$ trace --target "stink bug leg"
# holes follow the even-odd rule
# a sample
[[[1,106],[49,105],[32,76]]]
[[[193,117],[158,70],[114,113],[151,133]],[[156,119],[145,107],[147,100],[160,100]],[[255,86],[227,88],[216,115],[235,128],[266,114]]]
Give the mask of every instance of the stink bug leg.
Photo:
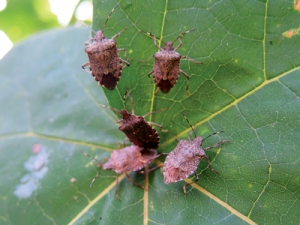
[[[149,32],[145,34],[152,36],[154,41],[154,45],[160,50],[153,55],[155,60],[153,70],[148,73],[148,77],[153,74],[155,85],[164,93],[168,93],[172,87],[176,84],[181,72],[187,79],[186,91],[190,96],[189,87],[189,81],[190,77],[187,73],[180,69],[180,59],[187,59],[196,64],[200,63],[195,60],[190,58],[186,56],[182,56],[176,51],[182,46],[182,42],[181,38],[186,34],[196,29],[192,29],[182,33],[172,42],[166,42],[164,47],[162,49],[157,43],[157,37]],[[175,49],[173,45],[176,40],[178,40],[179,44]],[[141,62],[148,62],[152,56],[151,56],[146,60]]]
[[[120,198],[118,192],[118,174],[125,173],[125,174],[129,181],[133,183],[135,185],[143,189],[145,189],[146,188],[142,185],[133,181],[129,175],[128,176],[128,172],[133,171],[138,171],[146,166],[151,163],[151,161],[160,156],[155,149],[148,149],[147,151],[140,147],[133,145],[126,147],[119,150],[113,150],[110,159],[101,167],[105,170],[112,170],[116,172],[116,195],[119,200],[120,200]]]
[[[118,200],[120,201],[121,200],[118,193],[118,188],[119,184],[118,186],[119,182],[118,175],[116,172],[116,190],[115,194]]]
[[[126,59],[128,59],[126,49],[124,48],[118,48],[118,52],[123,51]],[[130,63],[128,61],[121,59],[123,63],[127,66],[130,66]]]
[[[101,162],[97,166],[102,168],[104,170],[111,170],[115,171],[116,175],[116,197],[120,200],[118,192],[118,188],[119,180],[118,174],[124,173],[130,182],[139,187],[145,190],[144,186],[132,180],[128,173],[132,171],[136,172],[144,168],[154,160],[160,156],[155,149],[150,149],[144,150],[144,149],[134,145],[130,145],[132,146],[124,147],[119,150],[113,150],[111,154],[110,158],[104,157]],[[98,162],[98,160],[84,152],[81,152],[86,156]],[[93,179],[90,186],[90,188],[99,175],[98,173]],[[104,161],[108,161],[105,164]]]
[[[128,90],[126,90],[124,95],[123,98],[124,104],[126,107],[126,98],[127,96],[130,100],[131,106],[131,113],[134,114],[134,103],[133,99],[130,95]]]
[[[85,62],[82,66],[83,69],[87,72],[91,74],[93,73],[91,71],[86,69],[85,67],[88,66],[90,66],[90,64],[88,61],[86,64]]]
[[[103,166],[105,159],[106,161],[110,160],[106,157],[103,158],[101,162],[95,158],[91,156],[85,152],[80,151],[83,152],[81,153],[95,161],[96,163],[97,161],[97,167],[102,167],[102,164]],[[96,174],[96,175],[92,180],[90,184],[90,186],[91,188],[93,184],[98,177],[99,175],[99,173]]]
[[[194,181],[190,183],[186,183],[183,187],[184,195],[186,195],[186,187],[192,184],[197,182],[199,179],[197,172],[196,171],[194,172],[195,176],[195,180]]]
[[[119,52],[123,51],[121,52],[124,52],[125,57],[128,61],[127,52],[125,48],[118,48],[117,51]],[[122,34],[126,29],[125,27],[124,29],[112,37],[111,39],[113,39],[113,40]],[[122,61],[126,66],[130,66],[130,63],[129,62],[124,60],[120,58]]]
[[[195,136],[194,140],[191,140],[189,133],[188,140],[180,140],[176,147],[173,151],[168,154],[164,163],[164,182],[167,184],[179,181],[185,179],[193,173],[195,173],[195,179],[193,182],[185,184],[183,187],[184,194],[186,194],[186,187],[198,181],[198,175],[196,171],[199,163],[203,158],[207,159],[209,168],[213,171],[218,172],[212,168],[210,161],[205,152],[207,150],[211,149],[229,141],[221,141],[209,147],[205,148],[202,147],[203,141],[213,135],[218,134],[221,132],[216,132],[204,138],[197,136],[195,130],[189,122],[187,118],[182,114],[190,126]]]
[[[153,37],[155,47],[156,46],[160,51],[164,50],[157,44],[157,41],[156,41],[158,38],[150,32],[142,32],[145,33],[145,34],[150,36]],[[151,55],[150,57],[143,61],[139,60],[139,62],[145,63],[149,61],[153,56],[154,58],[154,55]],[[148,73],[148,77],[154,73],[154,69]],[[157,89],[155,93],[157,93],[158,90]]]
[[[121,58],[118,53],[120,51],[124,51],[127,58],[126,50],[123,48],[118,49],[117,46],[116,38],[123,33],[125,29],[116,34],[110,39],[106,38],[104,35],[104,29],[111,15],[115,9],[119,4],[117,4],[111,11],[108,16],[105,22],[103,29],[96,32],[93,30],[95,36],[85,43],[86,47],[84,50],[87,54],[89,59],[89,62],[82,65],[82,68],[92,75],[98,83],[97,84],[109,89],[109,90],[113,90],[119,81],[122,74],[123,62],[126,66],[130,66],[129,62],[126,61]],[[89,65],[89,69],[85,68]]]
[[[187,31],[183,32],[174,40],[172,44],[175,44],[173,43],[177,40],[180,42],[178,46],[173,50],[176,51],[182,46],[182,42],[181,38],[186,34],[187,34],[192,31],[197,30],[194,28],[192,29],[191,29]]]
[[[120,113],[122,115],[122,119],[119,121],[122,123],[119,129],[124,132],[129,140],[134,144],[144,148],[145,149],[151,148],[155,149],[158,148],[159,141],[159,137],[157,131],[153,128],[152,128],[150,124],[152,124],[159,127],[163,133],[167,131],[162,129],[162,125],[156,123],[150,122],[146,122],[144,118],[149,115],[157,112],[160,111],[167,110],[165,109],[150,112],[143,116],[136,116],[134,113],[134,102],[127,90],[124,96],[124,100],[125,102],[127,96],[130,99],[131,103],[132,114],[131,114],[126,110],[121,110]]]
[[[157,132],[150,124],[152,124],[160,127],[163,132],[165,132],[160,124],[152,123],[148,123],[144,118],[144,117],[158,111],[154,111],[149,113],[144,116],[136,116],[134,113],[134,104],[133,100],[126,90],[124,97],[124,102],[126,99],[126,97],[129,97],[131,101],[131,105],[132,113],[129,112],[125,109],[119,110],[102,105],[100,105],[106,107],[116,112],[116,114],[121,114],[122,119],[116,121],[121,124],[118,130],[121,130],[133,144],[143,148],[146,150],[149,149],[157,149],[160,141],[159,136]],[[166,110],[164,109],[159,111]]]
[[[126,96],[130,98],[132,111],[132,114],[134,114],[134,102],[127,89],[124,96],[124,102],[126,105]],[[168,130],[163,130],[163,126],[159,124],[152,122],[146,122],[149,124],[156,126],[160,128],[161,132],[168,132]],[[155,113],[160,112],[167,110],[167,108],[164,108],[164,109],[153,111],[146,114],[142,116],[144,118],[150,115]]]
[[[189,33],[190,32],[195,30],[196,29],[192,29],[190,30],[189,30],[180,34],[177,39],[176,38],[173,42],[173,45],[176,40],[178,40],[180,42],[178,46],[173,50],[176,51],[182,46],[182,41],[181,39],[184,35]],[[191,94],[188,89],[189,85],[189,82],[190,78],[188,74],[182,70],[180,68],[180,73],[182,73],[187,79],[187,81],[186,90],[189,95],[191,95]],[[196,64],[204,64],[201,62],[199,62],[187,56],[181,56],[181,59],[187,59]]]
[[[145,190],[146,190],[144,186],[138,183],[131,179],[131,178],[125,171],[125,174],[128,180],[135,185]]]

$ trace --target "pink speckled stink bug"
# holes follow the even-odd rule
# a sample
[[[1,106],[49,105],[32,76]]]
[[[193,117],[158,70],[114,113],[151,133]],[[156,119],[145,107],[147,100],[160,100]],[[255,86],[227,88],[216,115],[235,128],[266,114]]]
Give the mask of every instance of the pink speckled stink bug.
[[[196,178],[192,183],[188,183],[183,186],[184,194],[186,194],[186,187],[198,181],[199,180],[197,172],[196,172],[198,165],[203,158],[207,159],[209,168],[213,171],[218,172],[211,167],[209,159],[205,152],[206,151],[222,144],[230,141],[222,140],[210,147],[202,148],[203,141],[209,137],[223,132],[224,131],[216,132],[211,134],[205,138],[200,137],[202,136],[197,136],[192,126],[190,125],[195,136],[195,140],[191,140],[190,136],[191,132],[188,136],[188,140],[179,140],[178,144],[174,150],[168,154],[164,163],[164,182],[167,184],[179,181],[184,179],[194,173]],[[187,118],[183,115],[188,122]]]

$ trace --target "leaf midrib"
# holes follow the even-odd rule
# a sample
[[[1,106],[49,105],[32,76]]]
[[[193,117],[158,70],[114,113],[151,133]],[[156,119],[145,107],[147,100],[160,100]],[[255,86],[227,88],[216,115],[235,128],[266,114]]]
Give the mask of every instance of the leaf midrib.
[[[149,201],[148,191],[144,191],[144,217],[143,224],[146,225],[147,225],[149,220],[148,209],[148,205]],[[160,35],[160,40],[162,40],[162,39],[164,28],[166,17],[168,4],[168,0],[166,0],[165,5],[164,13],[162,23],[162,27]],[[152,97],[150,107],[150,111],[148,112],[152,112],[154,107],[154,101],[155,95],[156,85],[153,85],[152,93]],[[148,174],[146,174],[145,177],[145,187],[147,190],[149,185],[148,180]],[[151,122],[152,120],[152,114],[150,114],[149,119]],[[161,43],[160,41],[159,46]]]

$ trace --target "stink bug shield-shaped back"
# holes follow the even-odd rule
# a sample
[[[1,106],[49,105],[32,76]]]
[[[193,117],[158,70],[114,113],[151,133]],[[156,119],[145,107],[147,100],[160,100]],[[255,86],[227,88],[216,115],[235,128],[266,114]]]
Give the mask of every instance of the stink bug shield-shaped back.
[[[157,132],[150,124],[157,126],[161,129],[161,131],[165,132],[165,130],[162,130],[162,126],[159,124],[151,122],[147,122],[144,118],[149,115],[158,111],[155,111],[151,112],[143,116],[138,116],[134,115],[134,104],[133,99],[129,96],[131,95],[127,94],[131,101],[132,113],[129,112],[125,109],[124,109],[120,111],[116,109],[112,108],[109,108],[115,112],[121,114],[122,118],[123,119],[116,121],[121,123],[119,130],[121,130],[133,144],[138,146],[146,150],[149,149],[157,149],[159,144],[160,140],[159,136]],[[105,107],[107,106],[101,105]],[[163,110],[158,110],[161,111]]]
[[[195,135],[195,139],[191,140],[189,133],[188,140],[179,140],[178,144],[174,150],[168,154],[164,163],[164,182],[167,184],[179,181],[185,179],[193,173],[195,173],[195,181],[191,183],[188,183],[183,186],[184,194],[186,194],[186,186],[193,184],[199,180],[197,172],[196,172],[198,165],[203,158],[207,159],[209,167],[212,171],[216,172],[210,164],[210,160],[206,155],[205,151],[209,150],[222,144],[229,141],[222,140],[210,147],[202,148],[203,141],[209,137],[218,134],[223,131],[213,133],[205,138],[200,137],[202,136],[197,136],[192,126],[192,130]]]
[[[113,90],[119,81],[122,74],[122,70],[123,66],[122,63],[124,63],[128,66],[130,65],[128,62],[120,58],[118,51],[124,51],[126,56],[126,50],[122,48],[120,49],[117,48],[117,43],[115,40],[125,29],[115,35],[111,39],[107,39],[104,35],[104,29],[108,20],[115,9],[119,4],[114,7],[110,13],[107,18],[103,29],[96,32],[94,32],[94,38],[91,38],[89,41],[85,42],[86,47],[84,51],[87,53],[89,60],[90,61],[82,65],[82,68],[92,75],[98,83],[98,84],[103,86],[109,89],[109,90]],[[89,71],[84,67],[89,66]]]
[[[147,74],[149,77],[153,73],[154,81],[160,90],[164,93],[168,93],[170,90],[176,83],[179,77],[180,72],[187,78],[187,82],[186,91],[190,94],[188,89],[189,83],[189,77],[187,73],[180,69],[180,59],[187,59],[191,61],[196,64],[200,63],[186,56],[181,56],[177,51],[181,47],[182,43],[181,37],[186,34],[196,29],[192,29],[182,33],[176,38],[174,42],[166,42],[164,47],[162,48],[157,44],[156,40],[156,36],[150,33],[146,33],[153,37],[154,42],[155,46],[161,51],[155,53],[153,56],[155,60],[153,70]],[[174,48],[173,45],[176,40],[180,42],[178,46]],[[145,62],[149,61],[152,56],[144,61]]]
[[[129,181],[138,186],[144,189],[144,186],[141,185],[137,183],[131,179],[127,172],[133,171],[137,171],[145,167],[149,164],[151,163],[151,161],[158,157],[157,152],[156,150],[152,149],[146,150],[148,151],[143,151],[143,149],[137,146],[133,145],[124,148],[120,150],[114,150],[111,154],[111,158],[101,167],[105,170],[114,170],[116,173],[116,195],[118,199],[120,199],[118,193],[118,174],[122,173],[126,173],[125,174]]]
[[[150,149],[146,151],[139,147],[134,145],[130,145],[132,146],[125,147],[119,150],[113,150],[109,159],[105,157],[101,164],[104,171],[105,170],[112,170],[116,172],[116,197],[120,200],[118,193],[118,174],[124,173],[130,182],[144,189],[144,186],[132,180],[128,174],[128,172],[134,171],[138,171],[142,169],[152,162],[151,161],[160,156],[161,155],[157,155],[157,151],[153,149]],[[92,180],[90,187],[94,182],[98,175]],[[94,158],[85,153],[83,153],[87,156],[95,160]],[[107,162],[103,162],[106,158]]]

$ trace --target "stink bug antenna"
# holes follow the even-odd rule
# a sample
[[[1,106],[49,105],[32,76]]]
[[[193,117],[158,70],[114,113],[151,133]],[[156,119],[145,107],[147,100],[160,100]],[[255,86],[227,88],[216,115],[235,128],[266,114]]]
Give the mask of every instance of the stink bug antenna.
[[[116,113],[117,121],[118,120],[118,116],[117,115],[120,114],[120,110],[119,110],[115,108],[110,107],[102,104],[99,104],[101,107],[108,108],[112,110],[112,111]]]
[[[94,157],[91,156],[85,152],[84,152],[80,150],[81,153],[90,158],[96,162],[97,162],[97,167],[101,167],[103,165],[104,161],[104,160],[108,160],[107,156],[106,158],[105,156],[99,163],[99,160]],[[92,180],[90,184],[90,186],[91,188],[94,182],[97,178],[99,175],[99,173],[97,173],[97,174]]]
[[[81,151],[82,150],[79,150],[82,154],[97,162],[99,162],[99,160],[98,160],[94,157],[91,156],[85,152]]]
[[[124,104],[126,107],[126,97],[128,97],[130,99],[131,103],[132,114],[134,115],[134,103],[133,99],[130,95],[128,90],[126,90],[126,91],[123,98]]]
[[[127,95],[129,92],[130,91],[126,90],[123,97],[123,102],[126,107],[126,99]]]
[[[190,123],[187,117],[181,112],[182,115],[186,120],[190,126],[195,136],[196,137],[197,137],[196,133],[193,127]]]
[[[114,11],[117,6],[119,6],[119,2],[111,11],[107,17],[107,18],[105,22],[104,26],[102,30],[102,32],[104,32],[104,28],[105,28],[109,18],[110,18],[111,15]]]
[[[214,135],[216,135],[225,131],[217,131],[219,132],[215,132],[209,135],[203,139],[203,141],[208,138]]]
[[[147,32],[142,30],[139,32],[146,34],[147,36],[151,36],[153,39],[155,36],[156,40],[158,40],[165,44],[165,42],[160,38],[159,38],[152,33],[151,32]]]
[[[92,28],[92,27],[88,25],[83,22],[82,21],[82,25],[86,26],[87,27],[94,32],[95,35],[96,33]]]
[[[186,34],[187,34],[192,31],[197,30],[195,28],[191,29],[187,31],[181,33],[172,43],[173,45],[175,41],[178,40],[181,42],[181,38]]]

